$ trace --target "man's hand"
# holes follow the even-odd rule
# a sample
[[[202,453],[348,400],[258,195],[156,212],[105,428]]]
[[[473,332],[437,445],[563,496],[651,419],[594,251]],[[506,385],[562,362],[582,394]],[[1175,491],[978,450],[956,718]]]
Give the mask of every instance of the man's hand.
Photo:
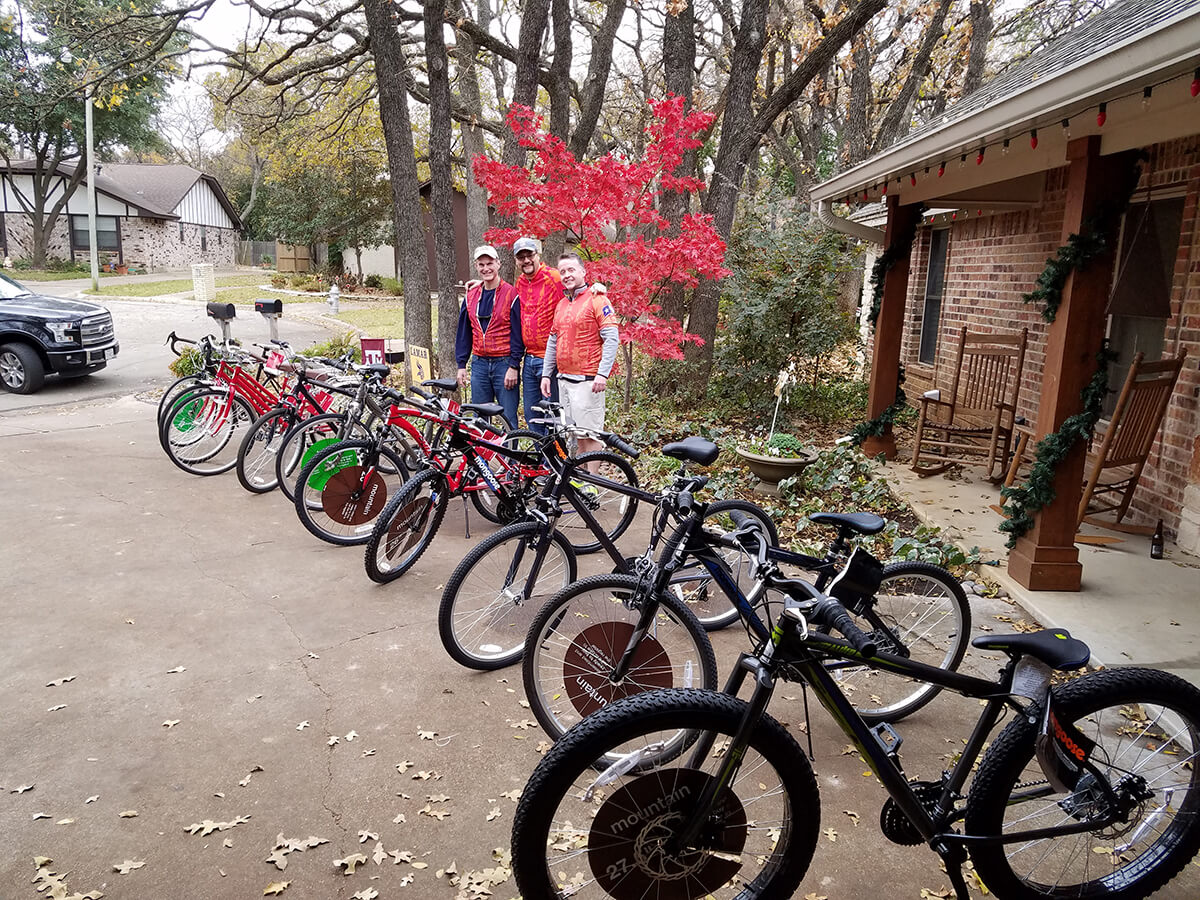
[[[551,382],[549,377],[542,377],[540,384],[541,395],[545,398],[549,398],[551,395]]]
[[[591,286],[591,292],[594,294],[607,294],[607,286],[600,282],[594,282]]]
[[[465,386],[467,383],[467,370],[464,368],[458,368],[457,373],[457,381],[460,386]]]
[[[592,393],[603,393],[606,389],[607,379],[605,376],[597,375],[593,381],[592,386]]]
[[[509,367],[505,373],[504,382],[504,388],[510,390],[516,387],[519,377],[519,370],[513,367]]]

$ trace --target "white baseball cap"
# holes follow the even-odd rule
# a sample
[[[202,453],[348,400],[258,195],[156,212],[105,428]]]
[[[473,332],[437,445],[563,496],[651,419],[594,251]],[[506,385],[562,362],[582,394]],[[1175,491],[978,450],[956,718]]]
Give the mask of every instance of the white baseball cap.
[[[487,256],[498,260],[499,256],[497,250],[491,245],[481,245],[475,249],[473,256],[473,260],[478,260],[480,257]]]

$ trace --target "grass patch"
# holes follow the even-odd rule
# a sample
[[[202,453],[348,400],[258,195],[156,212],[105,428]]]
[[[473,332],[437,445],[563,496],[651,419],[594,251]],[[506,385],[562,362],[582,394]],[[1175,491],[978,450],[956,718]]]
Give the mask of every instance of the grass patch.
[[[367,309],[341,311],[337,318],[365,332],[373,337],[400,339],[404,338],[403,317],[403,309],[400,305]]]
[[[255,285],[221,288],[216,291],[216,301],[221,302],[250,305],[257,299],[281,299],[285,304],[300,302],[311,302],[313,298],[282,293],[270,288],[265,288]]]
[[[174,279],[168,280],[108,285],[100,287],[98,291],[86,291],[89,294],[113,296],[150,297],[170,294],[191,293],[194,285],[192,279]],[[215,283],[218,288],[227,287],[246,287],[260,285],[270,280],[268,274],[248,274],[223,276],[215,278]]]
[[[5,269],[5,274],[19,282],[51,282],[81,279],[90,279],[90,273],[74,271],[20,270],[11,270]],[[114,273],[101,272],[99,277],[104,278],[113,277]]]

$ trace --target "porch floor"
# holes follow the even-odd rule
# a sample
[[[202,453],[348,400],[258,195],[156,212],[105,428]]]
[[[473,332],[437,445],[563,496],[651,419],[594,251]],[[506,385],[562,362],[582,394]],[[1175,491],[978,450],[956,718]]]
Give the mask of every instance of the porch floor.
[[[1020,606],[1043,625],[1063,627],[1090,645],[1094,664],[1117,666],[1137,664],[1168,670],[1200,685],[1200,558],[1181,552],[1168,541],[1163,561],[1149,558],[1149,537],[1113,533],[1085,525],[1080,533],[1121,537],[1123,542],[1100,546],[1078,545],[1083,571],[1080,592],[1029,591],[1007,575],[1007,535],[997,530],[1002,518],[989,506],[1001,504],[1000,489],[977,473],[959,468],[940,476],[919,478],[902,457],[881,468],[895,493],[910,504],[925,522],[942,527],[943,535],[968,550],[978,545],[982,561],[1000,561],[1000,566],[980,565],[981,577],[1002,586]]]

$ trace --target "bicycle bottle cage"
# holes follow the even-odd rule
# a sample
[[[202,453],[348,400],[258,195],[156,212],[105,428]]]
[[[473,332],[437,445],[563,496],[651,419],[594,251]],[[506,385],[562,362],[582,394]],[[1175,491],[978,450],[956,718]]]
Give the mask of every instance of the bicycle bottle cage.
[[[883,578],[883,564],[869,553],[860,547],[855,547],[842,570],[831,582],[825,592],[852,608],[864,600],[874,596],[878,590]]]

